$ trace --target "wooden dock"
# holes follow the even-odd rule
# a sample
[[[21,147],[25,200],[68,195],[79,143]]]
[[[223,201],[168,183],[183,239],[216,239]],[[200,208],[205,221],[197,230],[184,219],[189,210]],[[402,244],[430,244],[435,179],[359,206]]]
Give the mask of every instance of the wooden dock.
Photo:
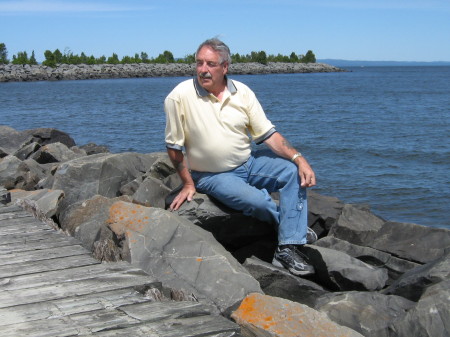
[[[142,289],[159,288],[161,284],[142,271],[126,262],[102,263],[92,257],[89,251],[82,247],[79,241],[63,233],[36,219],[29,213],[16,206],[0,206],[0,337],[45,336],[124,336],[131,337],[148,336],[152,337],[191,336],[239,336],[239,326],[224,317],[212,314],[211,308],[201,303],[189,301],[157,301],[141,293]]]

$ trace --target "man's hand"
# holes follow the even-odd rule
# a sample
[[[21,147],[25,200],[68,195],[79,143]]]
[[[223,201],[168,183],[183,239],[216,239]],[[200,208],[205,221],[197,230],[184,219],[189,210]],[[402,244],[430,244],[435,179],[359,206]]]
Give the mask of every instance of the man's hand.
[[[304,157],[299,157],[295,159],[295,162],[298,166],[299,175],[301,180],[301,186],[304,187],[311,187],[316,185],[316,179],[315,174],[311,167],[307,161]]]
[[[195,186],[190,184],[185,184],[182,189],[179,193],[174,199],[169,208],[170,208],[171,211],[178,210],[181,206],[186,200],[189,202],[193,200],[193,197],[196,191]]]

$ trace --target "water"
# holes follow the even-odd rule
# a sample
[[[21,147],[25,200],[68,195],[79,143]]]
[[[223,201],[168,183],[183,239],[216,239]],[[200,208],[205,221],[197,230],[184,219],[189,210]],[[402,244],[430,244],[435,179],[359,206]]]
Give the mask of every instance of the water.
[[[268,116],[280,132],[307,157],[318,175],[318,186],[314,189],[322,194],[335,196],[347,203],[368,203],[374,213],[388,220],[417,223],[428,226],[450,228],[449,214],[450,181],[448,174],[450,167],[450,67],[368,67],[353,68],[351,72],[342,73],[230,76],[249,85],[256,93]],[[164,151],[164,116],[162,102],[170,90],[184,78],[149,78],[104,80],[18,83],[0,83],[0,123],[21,130],[42,127],[53,127],[69,133],[79,146],[91,142],[108,145],[112,152],[136,151],[141,153]]]

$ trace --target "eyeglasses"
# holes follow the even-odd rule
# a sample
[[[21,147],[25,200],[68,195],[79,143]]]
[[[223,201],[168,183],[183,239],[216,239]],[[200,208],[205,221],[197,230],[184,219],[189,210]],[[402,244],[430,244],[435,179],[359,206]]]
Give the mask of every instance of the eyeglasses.
[[[199,67],[204,66],[202,65],[206,63],[206,66],[209,68],[214,68],[222,65],[224,62],[219,63],[210,61],[205,61],[197,60],[196,62],[196,66]]]

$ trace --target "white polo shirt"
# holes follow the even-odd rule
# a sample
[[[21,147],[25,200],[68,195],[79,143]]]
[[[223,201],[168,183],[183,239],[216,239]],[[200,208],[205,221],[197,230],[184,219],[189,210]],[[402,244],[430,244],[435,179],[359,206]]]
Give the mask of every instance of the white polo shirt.
[[[251,152],[251,140],[260,143],[275,132],[274,126],[267,118],[253,91],[244,84],[227,78],[227,89],[221,101],[204,89],[198,82],[197,78],[184,81],[175,87],[165,100],[164,104],[166,116],[165,142],[167,147],[179,150],[185,148],[190,169],[205,172],[223,172],[236,168],[248,160]]]

